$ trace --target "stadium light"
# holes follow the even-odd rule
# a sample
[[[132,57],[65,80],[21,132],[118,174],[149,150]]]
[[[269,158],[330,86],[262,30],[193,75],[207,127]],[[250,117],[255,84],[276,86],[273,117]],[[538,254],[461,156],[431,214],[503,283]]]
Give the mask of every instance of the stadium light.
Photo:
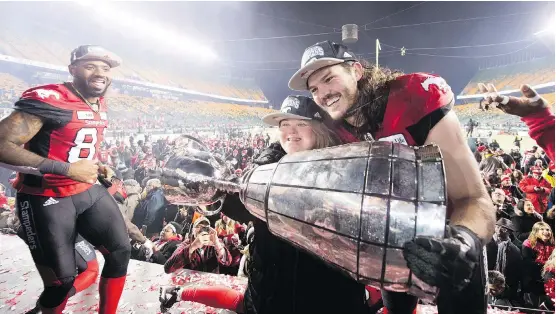
[[[186,37],[174,31],[168,27],[149,21],[125,10],[116,8],[109,3],[102,1],[79,0],[75,3],[86,7],[94,12],[94,16],[107,20],[114,24],[128,29],[135,34],[141,34],[150,42],[175,48],[179,51],[191,56],[200,61],[214,61],[218,60],[217,54],[209,47],[195,40]]]
[[[541,30],[534,33],[533,35],[536,36],[543,36],[549,34],[555,34],[556,28],[556,21],[553,20],[555,19],[551,19],[552,21],[553,22],[549,23],[547,27]]]

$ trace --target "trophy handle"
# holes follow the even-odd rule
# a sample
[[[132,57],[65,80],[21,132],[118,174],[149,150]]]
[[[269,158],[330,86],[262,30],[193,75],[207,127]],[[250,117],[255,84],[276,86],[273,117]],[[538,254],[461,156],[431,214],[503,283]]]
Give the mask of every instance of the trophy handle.
[[[192,136],[185,134],[181,134],[180,137],[188,138],[189,139],[193,141],[200,146],[203,150],[203,151],[211,153],[210,152],[210,150],[203,142],[196,138]]]
[[[226,195],[224,193],[224,195],[220,197],[213,203],[209,205],[206,205],[207,209],[205,210],[206,209],[201,209],[200,206],[196,206],[195,209],[197,212],[205,216],[212,216],[220,213],[221,209],[222,210],[225,198]],[[220,203],[219,207],[217,209],[213,210],[209,210],[208,208],[209,208],[218,203],[219,202]]]

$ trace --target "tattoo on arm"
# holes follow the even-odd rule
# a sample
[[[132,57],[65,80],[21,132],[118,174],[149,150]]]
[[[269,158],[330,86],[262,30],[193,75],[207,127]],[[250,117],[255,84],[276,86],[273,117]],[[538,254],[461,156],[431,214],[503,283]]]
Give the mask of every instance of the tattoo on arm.
[[[22,166],[37,167],[45,158],[42,157],[23,148],[22,145],[31,140],[40,130],[44,124],[42,119],[37,116],[15,110],[7,117],[0,121],[0,162],[16,166]]]

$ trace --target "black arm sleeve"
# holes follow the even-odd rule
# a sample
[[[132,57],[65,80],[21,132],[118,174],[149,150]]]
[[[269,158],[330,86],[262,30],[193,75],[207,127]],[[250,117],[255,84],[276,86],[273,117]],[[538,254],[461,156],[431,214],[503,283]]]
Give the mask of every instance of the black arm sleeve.
[[[425,116],[421,119],[415,124],[408,127],[407,126],[407,130],[411,135],[417,144],[420,146],[424,145],[429,133],[434,127],[442,118],[448,114],[453,107],[454,103],[454,98],[447,104],[433,111]]]
[[[57,126],[63,126],[67,124],[72,120],[73,116],[73,111],[59,108],[55,106],[46,103],[35,99],[21,99],[14,104],[14,109],[23,112],[37,116],[43,119],[44,123],[47,124]]]

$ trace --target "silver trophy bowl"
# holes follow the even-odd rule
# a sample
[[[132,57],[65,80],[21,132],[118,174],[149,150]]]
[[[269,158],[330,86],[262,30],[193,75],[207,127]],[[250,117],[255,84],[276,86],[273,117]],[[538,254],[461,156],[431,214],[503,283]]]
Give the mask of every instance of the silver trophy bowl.
[[[232,171],[222,159],[212,154],[206,145],[199,140],[189,135],[181,135],[172,142],[169,146],[169,150],[166,155],[164,164],[164,168],[159,170],[163,174],[161,180],[165,197],[169,203],[177,205],[194,206],[202,214],[206,216],[211,216],[218,213],[222,207],[226,192],[219,189],[211,183],[214,180],[223,180],[232,176]]]

